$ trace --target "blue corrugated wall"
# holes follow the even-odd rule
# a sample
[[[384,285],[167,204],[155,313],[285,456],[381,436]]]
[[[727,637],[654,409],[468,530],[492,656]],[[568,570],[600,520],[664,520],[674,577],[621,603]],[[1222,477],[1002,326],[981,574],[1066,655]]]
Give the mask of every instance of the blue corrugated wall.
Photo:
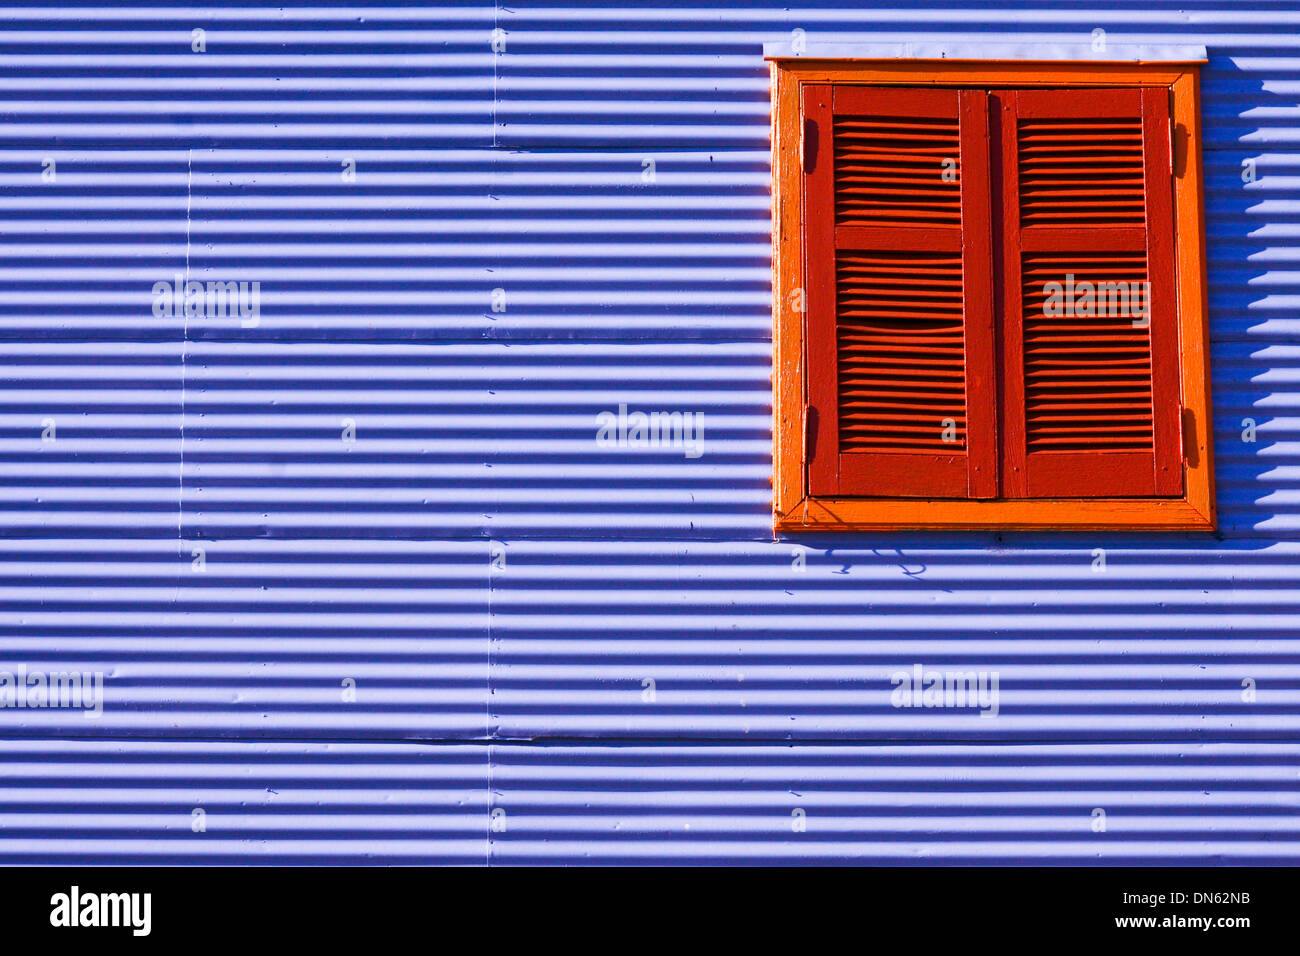
[[[786,861],[1188,863],[1300,861],[1300,10],[1294,2],[985,3],[971,9],[922,4],[731,2],[656,5],[515,2],[505,6],[23,5],[0,18],[0,670],[102,672],[104,713],[0,708],[0,860],[62,862],[443,862]],[[770,196],[768,75],[760,45],[801,30],[813,41],[937,39],[1033,42],[1202,43],[1210,51],[1203,77],[1219,535],[869,534],[773,541],[770,529]],[[1000,674],[1000,713],[891,707],[891,675],[917,665]],[[620,408],[703,413],[703,454],[599,446],[596,416]],[[259,319],[155,314],[153,284],[175,277],[260,282]]]

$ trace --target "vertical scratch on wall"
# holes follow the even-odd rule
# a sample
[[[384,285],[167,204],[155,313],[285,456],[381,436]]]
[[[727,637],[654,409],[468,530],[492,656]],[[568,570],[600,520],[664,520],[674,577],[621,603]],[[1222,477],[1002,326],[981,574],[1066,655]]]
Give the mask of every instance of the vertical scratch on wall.
[[[183,327],[180,360],[180,397],[177,526],[178,542],[183,540],[183,502],[185,454],[186,376],[187,349],[188,345],[188,312],[182,305]],[[185,261],[184,280],[185,284],[179,292],[187,288],[190,276],[192,205],[192,168],[193,148],[187,149],[187,184]]]
[[[492,728],[491,716],[493,692],[493,623],[492,536],[489,528],[489,538],[487,572],[487,663],[485,703],[485,738],[487,742],[486,794],[485,809],[486,841],[486,865],[491,866],[492,839],[493,751],[491,742]],[[500,54],[493,49],[492,124],[492,186],[489,191],[495,192],[497,166],[498,84]],[[494,0],[493,25],[493,37],[498,36],[500,8],[499,0]]]
[[[492,148],[496,148],[498,144],[497,140],[498,80],[499,73],[498,64],[500,55],[492,45],[493,78],[492,93],[493,98],[492,107]],[[494,44],[499,26],[499,1],[494,6],[493,29],[492,36]]]

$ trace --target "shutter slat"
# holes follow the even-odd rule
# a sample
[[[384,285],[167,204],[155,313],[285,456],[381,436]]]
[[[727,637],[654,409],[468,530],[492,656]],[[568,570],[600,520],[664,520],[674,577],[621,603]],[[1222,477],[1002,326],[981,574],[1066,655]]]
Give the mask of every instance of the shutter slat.
[[[961,211],[958,122],[955,108],[950,122],[923,121],[905,117],[882,117],[866,123],[854,116],[836,114],[833,121],[834,209],[836,225],[855,226],[960,224]],[[943,180],[943,159],[952,160],[951,182]]]
[[[1019,118],[1016,128],[1018,157],[1020,221],[1022,227],[1040,224],[1141,225],[1145,220],[1143,148],[1141,113],[1108,121],[1080,119],[1070,123],[1052,119]]]
[[[965,419],[964,341],[950,332],[962,329],[963,300],[960,293],[928,297],[925,305],[916,304],[914,287],[908,283],[895,287],[893,279],[882,276],[865,277],[853,266],[881,262],[864,253],[841,252],[837,263],[838,331],[839,424],[841,453],[878,450],[886,452],[898,447],[899,430],[883,413],[883,406],[853,402],[849,399],[875,395],[885,399],[905,390],[917,403],[907,449],[925,448],[940,454],[954,454],[965,450],[965,436],[959,427],[952,442],[943,441],[945,420]],[[962,265],[959,255],[914,252],[908,257],[960,289]],[[918,359],[914,367],[883,359],[871,347],[879,344],[905,348]],[[864,385],[880,390],[863,393]]]
[[[1098,320],[1095,327],[1048,313],[1042,278],[1074,276],[1074,287],[1104,288],[1104,283],[1125,283],[1126,296],[1133,283],[1146,283],[1145,257],[1116,257],[1109,262],[1099,255],[1083,266],[1071,256],[1025,256],[1022,271],[1031,278],[1022,288],[1026,435],[1029,454],[1046,449],[1076,448],[1101,451],[1155,442],[1151,422],[1151,359],[1148,329],[1133,325],[1132,301],[1116,303],[1129,306],[1129,314],[1116,316],[1120,321]],[[1080,385],[1103,388],[1127,387],[1124,397],[1147,408],[1145,431],[1118,426],[1111,402],[1101,402],[1068,423],[1042,406],[1066,394],[1078,394]],[[1087,332],[1085,347],[1078,332]]]

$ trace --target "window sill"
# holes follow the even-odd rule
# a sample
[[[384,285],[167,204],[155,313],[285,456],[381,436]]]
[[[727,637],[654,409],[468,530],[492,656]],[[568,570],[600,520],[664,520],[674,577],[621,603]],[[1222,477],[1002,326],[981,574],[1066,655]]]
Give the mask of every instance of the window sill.
[[[774,515],[774,530],[783,533],[810,533],[822,531],[947,530],[1097,530],[1132,531],[1163,530],[1212,531],[1216,527],[1212,506],[1203,509],[1184,499],[1042,499],[990,500],[829,498],[805,498],[787,513]]]

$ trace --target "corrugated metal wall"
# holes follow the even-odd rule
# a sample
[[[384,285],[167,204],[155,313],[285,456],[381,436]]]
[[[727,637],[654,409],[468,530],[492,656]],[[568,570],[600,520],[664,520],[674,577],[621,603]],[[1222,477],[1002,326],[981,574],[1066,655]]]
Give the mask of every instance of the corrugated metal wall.
[[[523,0],[504,6],[104,7],[34,4],[0,14],[0,670],[103,672],[103,716],[65,709],[0,709],[0,860],[258,862],[962,861],[1185,862],[1300,861],[1300,11],[1294,3],[1042,3],[974,10],[921,5],[730,3],[624,8],[609,0],[556,7]],[[991,39],[1020,42],[1203,42],[1216,445],[1222,530],[1219,536],[878,534],[772,541],[769,511],[770,438],[768,79],[760,45],[798,29],[811,40]],[[890,676],[915,665],[999,673],[1000,711],[892,708]],[[602,448],[596,416],[620,408],[703,413],[703,450]],[[175,277],[260,282],[259,318],[155,315],[153,284]]]

